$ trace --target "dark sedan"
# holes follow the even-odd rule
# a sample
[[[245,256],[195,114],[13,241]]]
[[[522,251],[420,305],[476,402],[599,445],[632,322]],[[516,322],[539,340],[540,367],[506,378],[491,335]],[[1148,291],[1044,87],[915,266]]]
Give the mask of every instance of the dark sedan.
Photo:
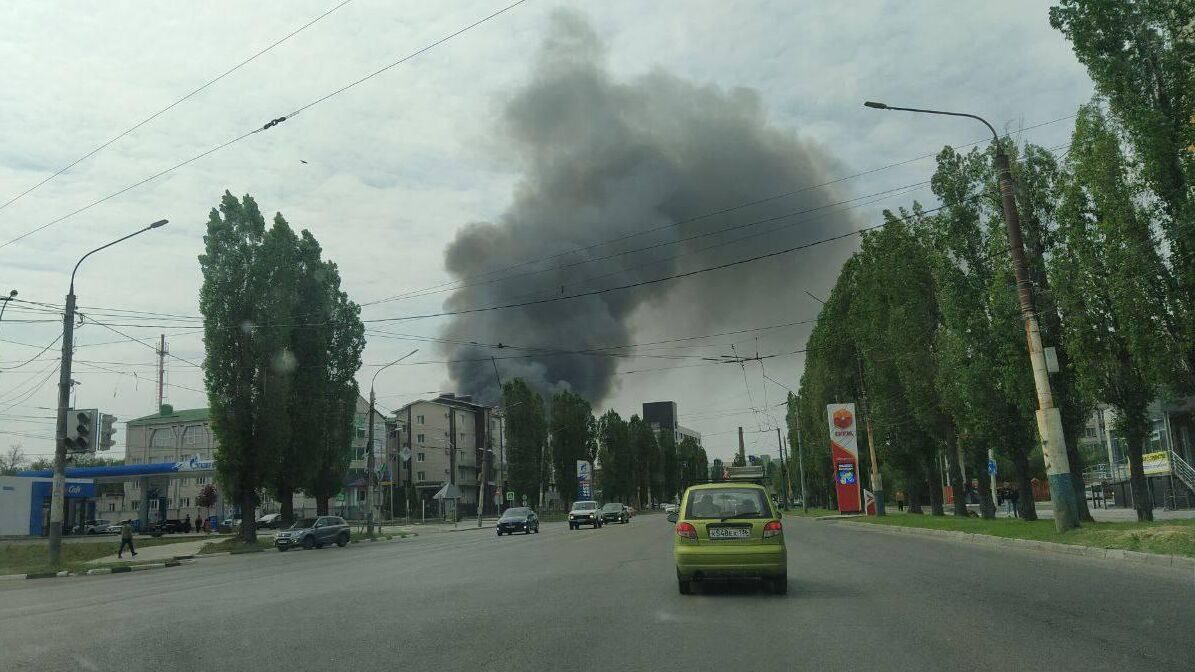
[[[539,533],[539,521],[534,511],[525,507],[512,507],[504,512],[497,523],[496,530],[498,536],[520,532],[526,534]]]
[[[625,524],[629,521],[630,517],[628,509],[626,505],[620,503],[612,502],[604,505],[600,510],[601,521],[604,523],[614,523]]]

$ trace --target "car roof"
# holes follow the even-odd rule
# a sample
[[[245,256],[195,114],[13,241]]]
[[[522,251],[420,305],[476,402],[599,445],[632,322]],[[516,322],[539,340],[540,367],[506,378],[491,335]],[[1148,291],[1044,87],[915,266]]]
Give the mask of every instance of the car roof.
[[[724,482],[708,483],[689,486],[688,491],[705,490],[713,490],[731,488],[739,489],[744,488],[753,488],[767,492],[763,486],[755,483],[740,481],[722,481]]]

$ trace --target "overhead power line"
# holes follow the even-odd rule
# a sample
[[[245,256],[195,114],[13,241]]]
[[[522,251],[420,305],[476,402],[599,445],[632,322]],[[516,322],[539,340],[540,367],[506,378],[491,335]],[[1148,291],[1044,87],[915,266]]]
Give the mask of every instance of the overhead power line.
[[[306,110],[348,90],[436,47],[528,1],[518,0],[513,3],[485,17],[474,22],[350,83],[301,106],[289,114],[272,119],[261,127],[241,134],[196,155],[68,213],[25,232],[0,244],[0,250],[89,209],[167,174],[256,134],[270,129]]]
[[[80,163],[93,156],[114,143],[190,98],[283,43],[350,2],[350,0],[343,1],[276,41],[212,79],[105,142],[7,201],[0,205],[0,211],[39,188]]]

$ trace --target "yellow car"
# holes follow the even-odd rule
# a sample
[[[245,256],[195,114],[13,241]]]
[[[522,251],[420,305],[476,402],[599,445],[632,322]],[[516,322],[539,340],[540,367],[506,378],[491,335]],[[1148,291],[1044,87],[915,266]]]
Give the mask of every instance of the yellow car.
[[[693,581],[742,577],[759,578],[769,583],[773,593],[784,595],[787,591],[787,555],[780,516],[764,487],[751,483],[729,481],[691,486],[686,490],[678,512],[668,514],[668,519],[675,523],[674,551],[679,593],[690,594]]]

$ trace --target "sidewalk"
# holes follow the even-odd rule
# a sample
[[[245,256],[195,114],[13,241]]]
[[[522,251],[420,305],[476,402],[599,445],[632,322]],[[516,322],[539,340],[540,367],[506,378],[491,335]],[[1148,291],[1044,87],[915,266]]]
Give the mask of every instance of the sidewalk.
[[[388,523],[380,526],[381,534],[393,534],[399,532],[404,532],[420,534],[457,532],[478,529],[476,517],[471,517],[460,521],[455,524],[439,521],[423,523],[414,522],[410,524],[400,523]],[[481,529],[493,531],[498,519],[493,517],[483,518]],[[352,533],[357,534],[358,529],[355,525]]]
[[[144,547],[138,550],[135,558],[136,562],[145,562],[170,560],[177,556],[187,556],[197,554],[202,546],[210,541],[219,541],[220,538],[207,538],[199,537],[192,541],[183,542]],[[111,555],[89,561],[89,564],[101,564],[135,560],[127,551],[121,559],[115,553]],[[119,540],[115,540],[114,547],[118,547]]]
[[[1137,522],[1136,511],[1130,508],[1090,508],[1089,502],[1089,510],[1096,522]],[[1155,521],[1172,520],[1182,520],[1195,518],[1195,509],[1189,509],[1167,510],[1160,507],[1155,507],[1153,511]],[[1052,505],[1048,502],[1036,502],[1035,508],[1039,519],[1053,519],[1053,512]],[[1010,517],[1005,507],[998,507],[997,512],[997,518],[1003,518]],[[967,509],[978,513],[979,508],[978,504],[970,504]],[[952,511],[950,505],[946,505],[946,515],[951,515]]]

